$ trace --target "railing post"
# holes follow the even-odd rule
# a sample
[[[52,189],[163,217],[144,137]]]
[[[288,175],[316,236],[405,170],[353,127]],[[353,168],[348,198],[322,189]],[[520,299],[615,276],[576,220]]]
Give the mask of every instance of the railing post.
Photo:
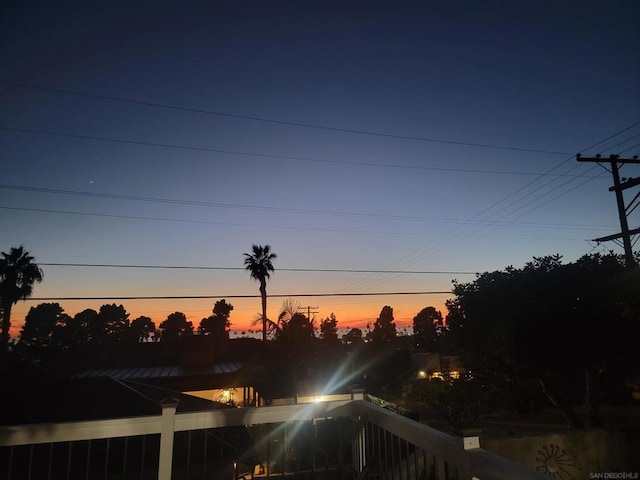
[[[356,387],[352,389],[351,395],[351,399],[354,400],[364,400],[364,394],[365,390],[364,389],[359,387]]]
[[[355,433],[352,439],[352,467],[359,475],[365,469],[367,460],[365,428],[366,422],[362,417],[356,417],[355,419],[351,418],[354,426]]]
[[[462,429],[461,433],[462,435],[461,446],[464,451],[480,450],[480,444],[479,429],[467,429],[469,430]],[[457,466],[459,475],[461,475],[465,478],[469,478],[472,480],[481,480],[477,477],[472,475],[472,471],[467,456],[465,461],[460,462]]]
[[[463,439],[463,450],[479,449],[480,447],[480,443],[479,436],[464,436]]]
[[[175,414],[178,403],[178,399],[173,398],[161,400],[160,405],[162,409],[160,437],[159,467],[158,472],[158,480],[171,480],[172,470],[172,463],[174,436],[175,418]]]
[[[356,431],[352,441],[352,449],[353,453],[352,462],[352,466],[359,475],[365,469],[367,460],[366,455],[366,443],[365,422],[363,418],[357,417],[354,423]],[[352,388],[351,397],[352,400],[364,400],[364,389],[358,386]]]

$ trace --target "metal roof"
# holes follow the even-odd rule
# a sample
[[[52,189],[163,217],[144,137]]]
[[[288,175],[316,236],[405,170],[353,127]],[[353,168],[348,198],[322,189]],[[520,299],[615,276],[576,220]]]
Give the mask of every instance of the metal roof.
[[[105,377],[109,377],[122,380],[129,379],[134,379],[138,380],[149,379],[170,378],[209,375],[215,375],[236,373],[242,368],[242,363],[235,362],[214,364],[206,367],[190,368],[179,366],[135,367],[137,368],[113,369],[99,369],[89,370],[76,375],[75,378]]]

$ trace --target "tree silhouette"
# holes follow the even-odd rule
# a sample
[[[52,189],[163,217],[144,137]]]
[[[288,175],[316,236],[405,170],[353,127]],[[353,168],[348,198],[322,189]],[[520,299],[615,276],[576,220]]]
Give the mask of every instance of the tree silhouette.
[[[67,318],[63,325],[56,329],[54,333],[55,338],[58,345],[63,348],[67,348],[74,345],[89,343],[92,341],[92,330],[98,321],[98,312],[92,309],[86,309],[76,314],[73,318]]]
[[[413,319],[413,334],[415,345],[418,349],[430,351],[434,351],[437,345],[443,329],[443,318],[442,313],[431,306],[421,310]]]
[[[228,338],[231,323],[229,319],[231,312],[234,308],[230,303],[227,303],[225,299],[223,299],[216,302],[212,311],[214,315],[202,319],[198,328],[198,332],[201,334],[209,334],[218,335],[219,338]]]
[[[262,318],[263,332],[262,337],[264,343],[266,341],[267,325],[267,296],[266,287],[267,281],[270,277],[270,272],[274,272],[274,268],[272,262],[278,256],[271,252],[271,248],[268,244],[263,246],[254,244],[252,247],[252,254],[244,253],[245,258],[244,261],[245,269],[250,272],[250,277],[260,283],[259,292],[260,290],[262,305]]]
[[[624,385],[623,376],[640,365],[636,340],[640,332],[640,268],[627,269],[623,257],[611,255],[587,255],[570,264],[562,264],[560,255],[535,258],[520,269],[509,267],[501,271],[485,272],[469,283],[454,283],[454,299],[447,301],[447,324],[459,349],[466,352],[465,365],[478,377],[483,376],[487,385],[493,384],[509,392],[520,386],[542,393],[565,417],[570,425],[578,427],[581,423],[572,410],[572,405],[585,404],[588,425],[595,426],[600,423],[598,405],[604,394],[599,388],[601,382],[610,382],[610,393]]]
[[[342,342],[347,345],[359,345],[363,343],[363,334],[361,329],[354,327],[345,334],[342,338]]]
[[[187,321],[186,316],[181,312],[175,312],[168,315],[167,319],[160,324],[160,340],[164,342],[177,342],[180,337],[193,334],[193,327],[192,322]]]
[[[340,345],[340,340],[338,336],[338,330],[337,326],[338,322],[334,313],[331,313],[330,316],[320,321],[320,341],[326,345]]]
[[[0,337],[2,344],[7,345],[9,340],[10,321],[12,308],[14,304],[31,296],[34,283],[42,281],[43,275],[42,270],[33,262],[34,258],[30,256],[23,246],[11,248],[9,253],[2,252],[0,260],[0,308],[2,312],[2,321]]]
[[[155,325],[152,319],[146,316],[141,316],[131,321],[128,332],[128,337],[130,341],[137,342],[143,342],[148,340],[155,331],[156,329]]]
[[[114,342],[126,340],[129,327],[129,315],[123,305],[116,305],[115,303],[102,305],[98,314],[96,328],[93,332],[94,338],[98,338],[98,343],[102,343],[105,341]]]
[[[302,351],[307,347],[315,340],[314,322],[309,320],[302,312],[295,312],[289,319],[282,322],[280,327],[276,333],[276,338],[285,343],[290,350],[294,348],[298,351]]]
[[[386,343],[390,342],[396,338],[396,327],[393,314],[393,308],[389,306],[384,306],[377,320],[375,321],[373,330],[370,333],[371,340],[375,343]]]
[[[36,351],[43,350],[55,343],[56,331],[64,325],[71,317],[64,313],[64,309],[57,303],[43,303],[31,308],[26,316],[25,321],[20,333],[20,342]]]
[[[302,308],[302,304],[297,300],[293,298],[286,298],[283,302],[278,316],[278,320],[276,326],[276,332],[283,330],[288,323]]]

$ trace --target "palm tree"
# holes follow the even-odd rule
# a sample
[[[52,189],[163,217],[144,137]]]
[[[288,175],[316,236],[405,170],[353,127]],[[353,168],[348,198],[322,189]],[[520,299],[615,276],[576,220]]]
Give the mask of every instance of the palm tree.
[[[271,247],[268,245],[263,246],[254,244],[252,247],[252,254],[244,253],[245,258],[244,261],[245,269],[250,272],[250,277],[260,283],[259,291],[261,295],[262,307],[263,341],[266,341],[267,321],[267,300],[266,285],[267,281],[270,277],[270,272],[274,272],[274,268],[272,262],[278,256],[271,252]]]
[[[42,271],[37,264],[33,263],[34,258],[25,251],[23,246],[11,248],[10,253],[1,252],[0,265],[0,308],[2,311],[2,321],[0,339],[2,344],[7,345],[9,340],[10,321],[12,306],[20,300],[23,300],[31,296],[34,283],[42,281],[43,277]]]
[[[299,301],[291,298],[288,298],[283,301],[277,322],[266,318],[266,328],[268,333],[275,333],[276,338],[282,333],[287,324],[300,309],[302,305]],[[252,321],[250,325],[255,326],[263,321],[263,316],[261,313],[257,313]]]
[[[290,321],[294,316],[297,313],[302,309],[302,303],[295,299],[289,297],[284,300],[282,304],[280,312],[278,318],[278,325],[281,327]]]
[[[267,335],[273,332],[277,333],[280,329],[279,324],[267,318],[266,321],[266,325]],[[262,323],[263,318],[262,313],[258,312],[254,316],[250,324],[251,327],[254,327]]]

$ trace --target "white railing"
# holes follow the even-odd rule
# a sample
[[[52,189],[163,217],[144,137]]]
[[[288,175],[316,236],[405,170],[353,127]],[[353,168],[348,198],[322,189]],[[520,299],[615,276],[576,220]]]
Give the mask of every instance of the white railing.
[[[351,398],[335,400],[325,396],[321,401],[290,405],[227,409],[190,413],[176,413],[176,403],[168,400],[162,404],[162,415],[154,416],[53,424],[0,426],[0,451],[18,447],[73,442],[160,435],[157,464],[157,480],[170,480],[174,470],[174,439],[177,433],[249,425],[282,424],[289,422],[317,421],[328,418],[351,418],[351,471],[354,478],[407,479],[478,479],[483,480],[516,479],[528,480],[548,478],[537,472],[480,448],[477,438],[462,438],[449,435],[366,402],[360,393],[354,393]],[[12,471],[11,461],[0,462],[0,478],[31,478],[23,471]],[[89,474],[74,476],[67,473],[65,478],[92,478]],[[137,451],[129,454],[130,458],[141,453]],[[69,448],[69,463],[71,463],[71,448]],[[0,458],[11,459],[11,454]]]
[[[351,405],[353,418],[363,418],[364,424],[362,430],[367,443],[363,453],[368,456],[363,463],[376,465],[380,478],[401,479],[413,479],[430,478],[429,473],[438,479],[452,478],[463,479],[495,480],[516,479],[528,480],[549,478],[538,472],[481,448],[478,437],[463,437],[452,436],[364,401],[354,401]],[[380,465],[383,460],[388,460],[390,449],[393,462]],[[393,450],[398,451],[393,459]]]

